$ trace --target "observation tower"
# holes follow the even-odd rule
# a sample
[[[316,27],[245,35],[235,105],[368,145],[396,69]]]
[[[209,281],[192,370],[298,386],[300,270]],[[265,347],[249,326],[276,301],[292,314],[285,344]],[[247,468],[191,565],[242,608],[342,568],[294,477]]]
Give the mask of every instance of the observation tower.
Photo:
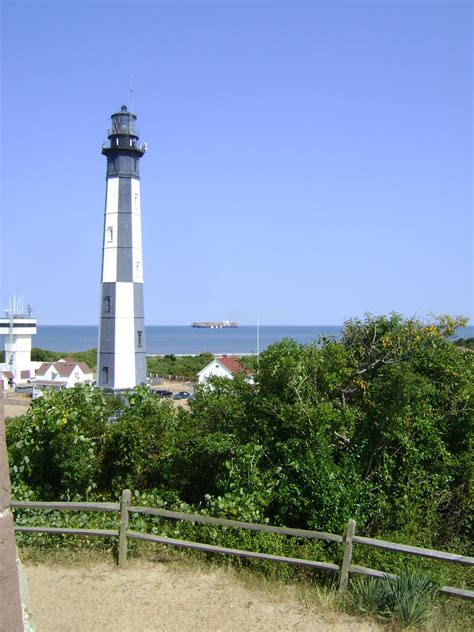
[[[32,305],[26,305],[27,314],[25,314],[23,302],[23,297],[14,295],[10,300],[10,305],[8,309],[4,309],[5,317],[0,318],[0,334],[5,335],[4,353],[5,351],[5,362],[0,365],[0,371],[5,372],[10,372],[13,383],[18,383],[34,376],[34,369],[31,360],[32,338],[37,332],[37,320],[31,317]]]
[[[146,150],[146,144],[138,144],[139,136],[136,127],[136,116],[123,105],[120,111],[111,115],[111,128],[108,132],[108,141],[102,145],[102,152],[107,158],[105,214],[103,232],[103,244],[97,374],[97,385],[107,390],[115,391],[133,388],[138,384],[146,382],[146,367],[141,220],[139,162]]]

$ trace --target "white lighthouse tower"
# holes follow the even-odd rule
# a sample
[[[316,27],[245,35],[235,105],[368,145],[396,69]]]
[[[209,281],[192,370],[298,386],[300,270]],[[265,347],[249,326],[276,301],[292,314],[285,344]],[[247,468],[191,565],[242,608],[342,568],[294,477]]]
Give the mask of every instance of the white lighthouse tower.
[[[146,381],[146,368],[141,221],[139,161],[145,152],[147,146],[138,144],[138,133],[136,127],[136,118],[124,104],[120,111],[111,115],[112,123],[108,135],[109,143],[103,145],[102,152],[107,158],[106,197],[104,225],[97,372],[97,382],[100,387],[113,391],[132,388]]]

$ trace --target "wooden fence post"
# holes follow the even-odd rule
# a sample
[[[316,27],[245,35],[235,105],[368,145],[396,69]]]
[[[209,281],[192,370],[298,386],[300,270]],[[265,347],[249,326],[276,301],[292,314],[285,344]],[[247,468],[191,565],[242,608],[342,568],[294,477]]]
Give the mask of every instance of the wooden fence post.
[[[120,519],[119,542],[119,555],[118,560],[119,566],[124,567],[127,561],[127,533],[129,521],[129,515],[128,508],[130,504],[131,492],[127,489],[122,491],[120,511]]]
[[[344,541],[344,553],[343,560],[340,571],[339,582],[339,589],[343,590],[347,589],[349,574],[349,569],[352,558],[353,538],[356,526],[356,522],[352,519],[349,519]]]

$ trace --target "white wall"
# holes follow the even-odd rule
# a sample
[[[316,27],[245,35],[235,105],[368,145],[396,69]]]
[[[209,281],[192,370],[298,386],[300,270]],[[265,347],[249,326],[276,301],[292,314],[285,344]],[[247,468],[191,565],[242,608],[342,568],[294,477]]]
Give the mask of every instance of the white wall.
[[[198,383],[202,384],[206,383],[211,376],[224,377],[229,379],[233,379],[233,374],[220,364],[218,361],[214,361],[203,369],[198,376]]]

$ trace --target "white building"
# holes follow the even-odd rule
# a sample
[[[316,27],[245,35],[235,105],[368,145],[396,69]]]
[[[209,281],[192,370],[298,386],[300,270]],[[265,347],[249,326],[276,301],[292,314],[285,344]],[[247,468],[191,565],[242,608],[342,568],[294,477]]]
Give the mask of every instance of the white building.
[[[79,363],[70,358],[66,358],[53,363],[43,363],[40,368],[36,371],[35,387],[64,388],[71,388],[80,383],[84,383],[89,384],[93,382],[93,373],[86,363]]]
[[[13,387],[14,383],[14,375],[11,371],[7,370],[0,370],[0,381],[2,385],[3,390],[8,390]],[[0,365],[0,366],[4,366],[5,365]]]
[[[5,389],[12,388],[16,385],[26,381],[34,376],[36,368],[42,363],[31,362],[32,335],[36,334],[36,319],[31,318],[31,306],[27,306],[28,316],[24,313],[22,297],[14,296],[10,303],[9,309],[5,311],[5,317],[0,319],[0,332],[5,338],[4,346],[5,362],[0,365],[1,380]]]
[[[251,383],[253,383],[253,377],[252,372],[241,364],[237,358],[224,355],[224,356],[216,358],[212,361],[197,374],[199,384],[206,384],[210,377],[224,377],[229,379],[233,379],[235,373],[242,372],[247,376],[247,380]]]

